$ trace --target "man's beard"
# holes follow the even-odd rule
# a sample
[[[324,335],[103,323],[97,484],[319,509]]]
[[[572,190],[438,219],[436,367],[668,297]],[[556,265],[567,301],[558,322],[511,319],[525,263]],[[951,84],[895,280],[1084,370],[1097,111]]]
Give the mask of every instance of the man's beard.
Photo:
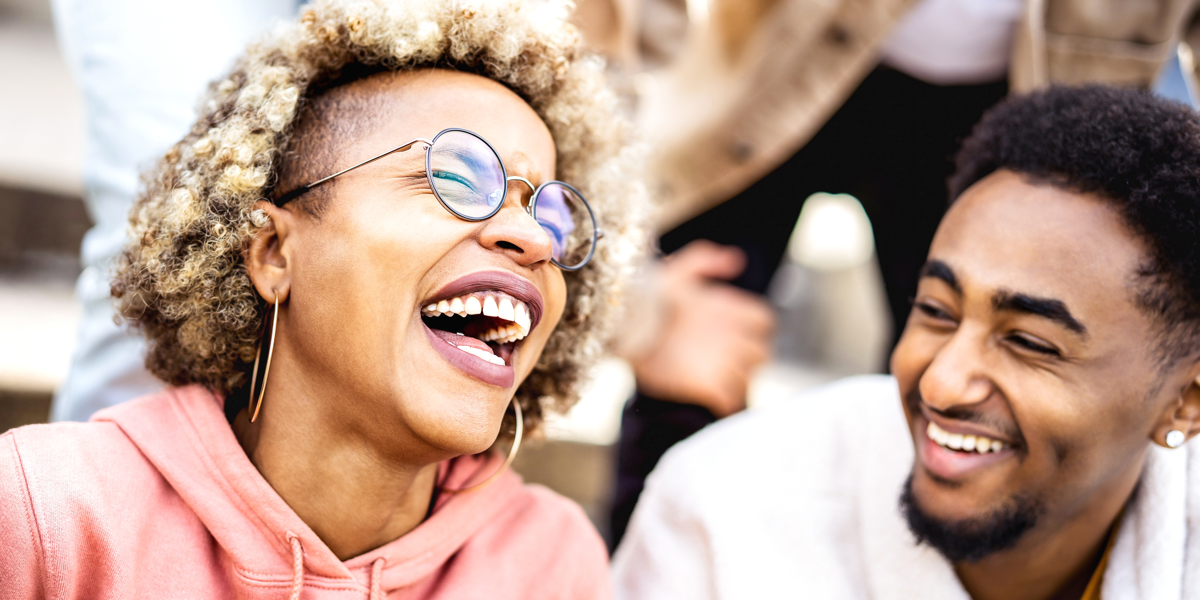
[[[1012,548],[1024,534],[1034,527],[1042,510],[1041,504],[1027,497],[1017,497],[1005,506],[981,517],[952,521],[940,520],[924,512],[917,502],[912,491],[912,476],[910,475],[904,486],[900,499],[900,508],[906,519],[909,528],[918,541],[933,548],[951,562],[976,562],[994,553]]]

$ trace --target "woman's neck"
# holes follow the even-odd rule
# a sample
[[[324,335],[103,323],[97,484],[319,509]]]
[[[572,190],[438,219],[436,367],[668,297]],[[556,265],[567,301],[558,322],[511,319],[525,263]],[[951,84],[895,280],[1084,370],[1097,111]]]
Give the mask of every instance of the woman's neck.
[[[233,423],[234,433],[253,464],[272,487],[293,510],[342,561],[379,547],[404,535],[420,524],[428,514],[436,479],[437,463],[409,464],[397,461],[360,437],[332,431],[327,418],[313,404],[288,397],[286,418],[281,410],[269,410],[273,398],[278,409],[279,398],[286,392],[271,385],[262,412],[255,423],[250,423],[247,411],[239,412]]]

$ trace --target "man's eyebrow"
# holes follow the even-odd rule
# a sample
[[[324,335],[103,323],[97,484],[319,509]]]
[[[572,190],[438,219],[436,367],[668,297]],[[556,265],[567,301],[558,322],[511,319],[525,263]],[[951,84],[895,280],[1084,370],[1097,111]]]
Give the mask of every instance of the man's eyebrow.
[[[920,277],[923,278],[929,277],[939,279],[951,287],[956,293],[961,294],[962,290],[960,285],[954,272],[947,264],[939,260],[933,259],[929,259],[923,266],[920,272]]]
[[[993,306],[998,311],[1009,311],[1039,316],[1055,322],[1083,337],[1087,337],[1087,328],[1081,323],[1075,319],[1062,301],[1050,298],[1042,298],[1002,290],[993,295]]]

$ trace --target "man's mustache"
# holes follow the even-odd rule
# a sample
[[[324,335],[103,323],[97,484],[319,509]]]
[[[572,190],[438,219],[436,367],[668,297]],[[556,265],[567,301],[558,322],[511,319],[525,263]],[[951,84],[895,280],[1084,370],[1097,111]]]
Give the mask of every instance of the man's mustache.
[[[929,411],[945,418],[979,425],[995,431],[1001,434],[1005,440],[1011,442],[1017,451],[1027,447],[1025,441],[1018,424],[1012,421],[978,409],[975,405],[956,405],[943,409],[937,409],[925,402],[917,387],[905,394],[904,398],[911,414],[919,414],[922,406]]]

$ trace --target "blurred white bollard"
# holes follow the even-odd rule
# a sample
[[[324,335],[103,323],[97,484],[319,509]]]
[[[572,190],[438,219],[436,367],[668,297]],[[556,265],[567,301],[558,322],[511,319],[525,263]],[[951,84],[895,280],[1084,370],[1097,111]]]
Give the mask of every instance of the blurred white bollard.
[[[780,360],[816,364],[841,374],[876,372],[884,365],[890,333],[882,279],[875,256],[872,226],[857,198],[843,194],[817,193],[807,199],[790,240],[787,255],[772,283],[770,296],[781,310],[778,350]]]
[[[789,242],[788,257],[796,264],[824,274],[845,271],[867,264],[874,258],[873,231],[868,217],[857,199],[847,194],[815,193],[806,200]]]

